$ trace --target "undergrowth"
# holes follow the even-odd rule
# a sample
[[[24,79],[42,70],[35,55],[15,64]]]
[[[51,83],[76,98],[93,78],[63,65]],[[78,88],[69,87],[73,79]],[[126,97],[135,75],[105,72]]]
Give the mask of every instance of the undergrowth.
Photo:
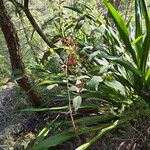
[[[66,148],[64,143],[69,143],[72,139],[75,144],[71,146],[77,150],[84,150],[90,147],[94,149],[93,144],[98,144],[99,139],[104,137],[109,139],[113,133],[115,140],[122,146],[133,148],[143,145],[148,148],[149,129],[148,125],[149,123],[150,105],[150,61],[149,57],[150,53],[150,21],[148,12],[148,8],[144,0],[134,0],[134,14],[133,19],[123,15],[113,7],[111,3],[107,0],[103,0],[104,5],[100,15],[98,11],[94,12],[91,7],[83,3],[77,3],[68,6],[60,4],[54,17],[49,19],[42,25],[42,29],[46,31],[46,27],[53,27],[50,36],[53,46],[49,47],[43,55],[39,57],[35,57],[36,63],[29,64],[27,69],[37,81],[31,80],[31,85],[38,87],[45,97],[45,104],[39,108],[31,108],[19,109],[18,111],[31,113],[35,112],[43,119],[39,124],[42,124],[42,130],[37,134],[36,139],[29,144],[29,149],[37,150],[50,149],[61,149],[61,145]],[[120,135],[126,136],[129,142],[125,142],[121,145],[121,139]],[[110,12],[102,13],[106,8]],[[133,131],[133,136],[128,133]],[[101,147],[104,144],[99,143]],[[108,141],[104,142],[109,145]],[[46,119],[46,123],[42,121]]]

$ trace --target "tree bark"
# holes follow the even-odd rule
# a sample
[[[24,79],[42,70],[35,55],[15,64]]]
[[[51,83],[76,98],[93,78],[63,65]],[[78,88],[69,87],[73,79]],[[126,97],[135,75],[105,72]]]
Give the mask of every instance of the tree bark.
[[[31,87],[29,80],[29,78],[25,72],[24,63],[23,65],[22,57],[20,51],[19,39],[18,38],[17,32],[13,23],[11,20],[11,19],[5,8],[3,0],[0,0],[0,27],[4,35],[7,45],[9,52],[12,69],[13,76],[14,78],[18,76],[19,75],[22,77],[17,80],[16,78],[16,80],[17,82],[21,88],[23,88],[27,95],[29,99],[32,104],[32,105],[37,107],[42,105],[43,101],[42,97],[36,90]]]

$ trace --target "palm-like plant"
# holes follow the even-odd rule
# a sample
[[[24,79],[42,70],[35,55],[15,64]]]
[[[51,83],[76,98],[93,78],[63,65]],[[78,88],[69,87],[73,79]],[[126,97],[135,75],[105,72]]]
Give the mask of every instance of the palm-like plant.
[[[149,64],[150,60],[149,61],[150,47],[150,21],[146,7],[145,1],[143,0],[135,0],[135,26],[129,34],[128,28],[126,24],[122,19],[120,15],[107,0],[103,0],[105,4],[109,10],[113,20],[118,30],[120,35],[119,38],[119,42],[114,36],[112,33],[110,33],[114,40],[113,47],[113,53],[110,54],[106,59],[116,64],[114,75],[115,73],[115,78],[123,85],[129,88],[134,90],[135,94],[139,95],[140,96],[148,103],[150,102],[150,96],[149,92],[150,82],[150,68]],[[117,52],[117,45],[118,47],[121,39],[124,45],[121,47],[121,51],[123,47],[123,55],[120,57],[118,57]],[[132,38],[132,34],[133,32],[134,36]]]

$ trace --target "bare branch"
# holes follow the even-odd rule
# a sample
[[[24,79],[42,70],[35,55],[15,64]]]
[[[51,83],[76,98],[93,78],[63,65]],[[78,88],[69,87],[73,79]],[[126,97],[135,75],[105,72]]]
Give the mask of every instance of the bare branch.
[[[29,0],[24,0],[24,5],[25,9],[29,9]]]
[[[34,18],[31,13],[28,7],[29,7],[29,0],[24,0],[24,6],[16,1],[17,0],[9,0],[17,7],[19,7],[23,10],[31,24],[35,30],[45,42],[49,47],[53,47],[54,46],[51,42],[45,35],[42,30],[39,26]]]
[[[21,7],[19,8],[24,9],[24,6],[20,3],[15,0],[10,0],[15,6],[16,7]]]

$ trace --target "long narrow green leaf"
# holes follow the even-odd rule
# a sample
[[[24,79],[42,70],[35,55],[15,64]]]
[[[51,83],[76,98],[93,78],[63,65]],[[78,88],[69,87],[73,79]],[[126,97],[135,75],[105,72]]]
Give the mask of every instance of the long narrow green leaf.
[[[117,28],[120,34],[121,39],[122,39],[126,47],[126,51],[130,53],[132,57],[132,58],[137,65],[136,54],[133,48],[132,47],[130,40],[128,31],[127,27],[125,23],[122,19],[120,15],[116,10],[111,4],[108,0],[103,0],[104,3],[110,12],[110,14],[111,14]]]
[[[119,31],[121,29],[124,34],[128,37],[129,35],[128,30],[126,26],[124,21],[122,19],[120,15],[108,0],[103,0],[104,2],[104,3],[110,12],[113,18],[113,19],[119,28]]]
[[[135,40],[132,41],[131,45],[136,45],[142,38],[142,36],[137,37]]]
[[[100,86],[98,91],[89,91],[83,94],[81,94],[84,99],[85,96],[85,98],[89,97],[90,98],[99,98],[100,101],[104,100],[105,101],[109,102],[113,104],[122,105],[124,102],[124,104],[128,104],[128,102],[125,96],[121,94],[115,89],[111,87],[105,86]]]
[[[68,108],[68,106],[61,106],[63,107],[59,107],[45,108],[28,108],[19,110],[19,111],[24,112],[37,112],[50,111],[54,111],[63,110],[67,110]]]
[[[148,58],[150,51],[150,31],[146,36],[144,40],[144,42],[142,48],[142,52],[143,56],[142,54],[141,65],[140,64],[141,67],[143,72],[147,71],[146,70],[146,66]]]
[[[145,81],[145,86],[148,86],[150,81],[150,68],[148,68],[147,72],[145,74],[144,83]]]
[[[115,75],[115,79],[120,82],[123,86],[127,86],[129,88],[134,88],[134,87],[131,82],[130,83],[127,79],[120,75],[116,74]]]
[[[140,88],[142,87],[142,81],[141,83],[142,74],[139,69],[135,68],[132,63],[129,62],[125,60],[118,58],[113,58],[109,59],[111,60],[117,64],[119,64],[124,67],[127,71],[131,71],[133,75],[132,74],[133,80],[133,86],[135,91],[140,92]]]
[[[136,39],[140,37],[141,37],[142,33],[142,12],[141,7],[139,7],[141,4],[141,0],[135,0],[135,39]],[[142,55],[142,47],[141,49],[142,43],[142,37],[140,40],[137,40],[139,41],[135,43],[137,54],[138,67],[139,65],[140,67],[140,63]]]
[[[146,28],[146,36],[143,43],[142,48],[142,54],[141,65],[140,65],[142,69],[143,72],[145,72],[146,68],[147,61],[150,50],[150,19],[148,15],[148,13],[145,2],[144,0],[141,0],[141,4],[140,7],[142,7],[142,12],[144,16]]]
[[[76,150],[84,150],[88,148],[90,146],[100,138],[113,129],[122,124],[126,122],[132,118],[130,117],[126,118],[125,118],[121,120],[117,120],[108,126],[109,127],[104,128],[98,132],[100,133],[96,134],[98,135],[93,138],[93,139],[86,143],[78,147]]]
[[[47,125],[45,126],[47,127],[45,127],[41,130],[37,136],[37,137],[32,148],[34,150],[36,149],[34,147],[39,143],[43,141],[51,130],[54,130],[58,128],[61,124],[60,121],[58,124],[58,121],[55,125],[55,121],[58,119],[59,115]],[[54,124],[54,128],[52,127]]]
[[[110,60],[111,61],[121,65],[122,66],[127,70],[129,70],[136,76],[141,77],[141,73],[138,69],[133,66],[133,64],[119,57],[115,57],[111,56],[109,57],[108,55],[106,59]]]
[[[145,23],[147,31],[150,31],[150,20],[147,9],[146,5],[145,0],[140,0],[141,2],[140,8],[141,6],[142,8],[142,12],[144,16],[145,20]]]
[[[50,80],[44,80],[46,81],[42,81],[40,84],[39,82],[39,86],[47,85],[56,84],[64,84],[66,83],[62,81]]]
[[[36,142],[35,140],[35,145],[38,143],[42,142],[47,135],[49,133],[50,129],[45,127],[45,128],[41,130],[37,137]],[[34,145],[33,148],[34,150]]]
[[[53,136],[51,136],[48,138],[47,138],[38,144],[34,146],[34,150],[40,150],[45,149],[50,147],[55,146],[64,142],[76,136],[76,135],[80,135],[95,131],[100,130],[108,126],[110,124],[103,124],[103,125],[88,127],[83,128],[81,129],[77,129],[76,133],[73,131],[72,130],[63,132],[64,133],[57,134]]]
[[[118,117],[115,116],[110,114],[106,114],[104,115],[96,115],[84,117],[79,119],[75,120],[75,124],[78,125],[87,125],[97,123],[103,122],[107,122],[113,120],[113,119],[117,119]]]
[[[38,112],[49,111],[53,111],[64,110],[68,110],[69,107],[67,106],[60,106],[62,107],[58,107],[44,108],[29,108],[18,110],[20,112]],[[94,104],[93,106],[85,105],[81,105],[80,108],[82,109],[86,109],[95,108]]]

